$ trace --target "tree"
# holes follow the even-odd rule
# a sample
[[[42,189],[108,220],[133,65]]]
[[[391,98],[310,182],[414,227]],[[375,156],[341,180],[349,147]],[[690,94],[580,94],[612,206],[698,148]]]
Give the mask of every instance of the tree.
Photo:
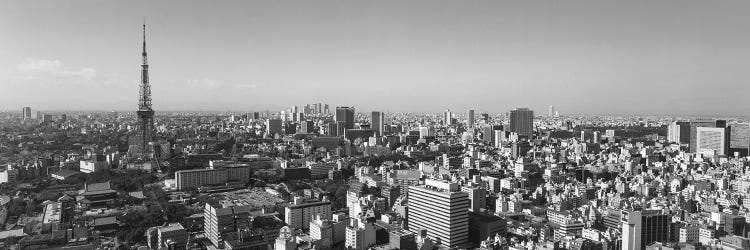
[[[24,213],[25,213],[26,209],[26,201],[22,199],[13,199],[9,202],[8,207],[8,213],[9,217],[12,216],[19,216]]]
[[[119,217],[119,220],[123,225],[117,235],[121,240],[132,243],[137,243],[145,241],[145,233],[146,229],[155,226],[159,226],[164,224],[164,213],[156,206],[149,206],[146,211],[135,210],[130,211]]]
[[[193,211],[185,206],[186,205],[178,204],[168,204],[166,207],[166,214],[168,222],[179,222],[185,218],[193,214]]]

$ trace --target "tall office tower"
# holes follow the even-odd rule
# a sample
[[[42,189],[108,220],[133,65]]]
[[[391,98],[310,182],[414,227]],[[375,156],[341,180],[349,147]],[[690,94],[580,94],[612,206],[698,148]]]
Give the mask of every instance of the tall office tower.
[[[555,110],[554,106],[550,105],[549,108],[548,113],[548,117],[553,117],[555,114]]]
[[[211,242],[215,247],[219,247],[224,240],[224,234],[234,232],[243,229],[250,229],[252,226],[252,220],[250,216],[251,206],[249,205],[238,203],[234,203],[227,201],[222,201],[221,204],[213,205],[206,203],[204,207],[204,234]]]
[[[715,127],[716,123],[714,120],[703,119],[699,119],[701,120],[690,121],[690,127],[689,148],[689,152],[696,153],[697,151],[697,128],[700,127]]]
[[[330,112],[329,106],[328,104],[324,104],[324,112],[325,114],[329,114]]]
[[[448,109],[447,108],[444,112],[444,115],[443,120],[445,125],[452,125],[452,114],[450,110]]]
[[[646,246],[655,242],[664,242],[669,240],[669,230],[671,218],[666,214],[662,214],[661,210],[637,210],[633,211],[622,211],[621,217],[622,219],[622,250],[637,250],[646,249]]]
[[[667,138],[668,142],[675,142],[681,144],[688,144],[690,140],[690,123],[688,122],[676,121],[678,122],[673,122],[668,125],[668,134]]]
[[[493,143],[495,140],[495,132],[493,131],[499,130],[503,130],[503,126],[501,125],[486,125],[482,128],[483,138],[482,136],[483,141],[487,142],[488,143]]]
[[[30,107],[23,107],[22,110],[22,120],[30,120],[31,118],[32,112]]]
[[[347,129],[353,129],[354,127],[354,119],[355,111],[354,107],[337,107],[336,110],[335,119],[336,123],[343,122],[343,126],[344,131]]]
[[[291,113],[293,114],[298,113],[298,106],[294,105],[296,106],[292,106],[290,110],[290,114]]]
[[[283,124],[282,120],[278,119],[269,119],[267,120],[266,121],[266,132],[269,136],[273,136],[273,134],[282,134],[282,124]]]
[[[581,131],[580,136],[580,141],[583,142],[585,141],[585,131]]]
[[[302,113],[309,114],[311,114],[313,109],[311,107],[309,104],[307,104],[303,106],[303,108]]]
[[[485,123],[489,123],[490,122],[490,118],[489,114],[485,113],[483,113],[482,115],[481,113],[482,119]]]
[[[470,128],[474,128],[475,120],[475,113],[473,109],[472,110],[468,110],[467,117],[467,127]]]
[[[706,154],[711,156],[716,155],[725,155],[726,133],[725,128],[703,127],[696,127],[697,134],[696,141],[696,153]]]
[[[154,111],[152,108],[151,86],[149,80],[146,46],[145,23],[143,25],[143,42],[141,80],[139,94],[139,108],[137,112],[138,122],[137,129],[137,133],[133,141],[133,145],[129,148],[128,155],[137,162],[147,162],[153,159],[153,149],[150,144],[153,140],[153,136],[155,132],[153,116],[154,118]]]
[[[376,135],[379,136],[383,136],[383,135],[385,131],[384,121],[385,123],[384,114],[381,112],[377,111],[373,111],[371,115],[371,120],[370,125],[371,123],[371,128],[376,131]]]
[[[305,116],[304,113],[294,113],[293,121],[298,122],[304,121],[305,120]]]
[[[750,123],[737,123],[729,125],[729,150],[731,155],[734,155],[735,151],[739,157],[742,157],[750,155]]]
[[[518,108],[511,111],[510,114],[510,131],[515,132],[521,136],[525,136],[530,137],[533,135],[533,111],[526,108]]]
[[[432,179],[426,179],[424,186],[410,186],[408,193],[409,201],[407,213],[407,221],[411,232],[418,233],[423,229],[427,230],[427,236],[440,240],[440,244],[446,247],[463,247],[468,243],[469,219],[469,215],[470,201],[467,193],[461,192],[457,183],[450,183]]]

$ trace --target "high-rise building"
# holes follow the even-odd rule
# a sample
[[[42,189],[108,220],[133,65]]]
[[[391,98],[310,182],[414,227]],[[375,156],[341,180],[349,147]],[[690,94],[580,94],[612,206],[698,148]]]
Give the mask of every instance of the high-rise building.
[[[499,130],[503,131],[503,126],[501,125],[486,125],[482,128],[482,132],[483,136],[482,138],[485,142],[489,143],[493,143],[495,140],[495,132],[493,131]]]
[[[252,220],[250,216],[251,206],[247,204],[230,202],[231,201],[223,201],[219,204],[212,205],[211,203],[206,203],[204,209],[204,231],[205,237],[209,239],[214,246],[218,248],[224,240],[224,234],[234,232],[244,228],[252,228]]]
[[[697,128],[700,127],[715,127],[716,123],[714,120],[702,119],[698,119],[700,120],[696,120],[690,121],[690,127],[689,148],[689,152],[695,153],[698,152],[697,149]]]
[[[531,137],[533,133],[533,111],[526,108],[517,108],[517,109],[510,111],[510,132],[516,132],[520,136],[524,136]]]
[[[306,201],[299,197],[294,197],[294,203],[285,208],[285,222],[291,227],[303,229],[308,229],[311,221],[313,221],[317,215],[324,219],[331,219],[332,212],[331,211],[331,201]]]
[[[444,118],[443,116],[444,124],[447,125],[452,125],[452,114],[450,110],[448,109],[446,109],[444,113]]]
[[[282,123],[283,123],[281,119],[269,119],[267,120],[266,121],[266,133],[269,135],[278,134],[282,134],[283,132],[282,127]]]
[[[699,153],[711,155],[725,155],[726,135],[726,128],[710,127],[697,127],[696,130],[697,135],[696,138],[696,153]]]
[[[741,157],[750,155],[750,123],[736,123],[729,126],[729,155],[733,155],[735,152]]]
[[[354,124],[355,108],[353,107],[337,107],[336,109],[335,120],[339,126],[343,124],[343,128],[338,128],[342,131],[345,131],[346,129],[350,129],[354,128]]]
[[[555,114],[555,110],[554,106],[550,105],[549,108],[548,113],[548,117],[553,117]]]
[[[293,115],[294,114],[298,113],[298,106],[295,105],[291,107],[290,111]]]
[[[672,122],[668,127],[668,133],[667,140],[670,142],[675,142],[681,144],[688,144],[690,141],[690,122],[676,121],[678,122]]]
[[[294,113],[293,121],[296,122],[300,122],[305,120],[305,116],[304,113]]]
[[[464,247],[468,242],[468,225],[470,202],[468,194],[461,191],[457,183],[450,183],[432,179],[426,179],[424,186],[410,186],[408,193],[409,200],[407,213],[408,229],[417,234],[423,229],[427,230],[428,236],[434,239],[439,239],[441,245],[448,247]]]
[[[149,66],[147,60],[145,28],[145,22],[143,25],[143,46],[141,72],[141,82],[139,88],[139,100],[137,114],[138,121],[137,128],[137,133],[131,141],[131,146],[129,147],[128,154],[129,158],[136,162],[144,163],[149,162],[154,159],[154,151],[150,144],[152,142],[155,131],[154,124],[154,111],[152,107],[151,86],[149,80],[149,76],[148,72]]]
[[[474,128],[475,124],[475,113],[473,109],[472,110],[468,110],[467,115],[467,127],[470,128]]]
[[[24,121],[32,119],[32,111],[30,107],[23,107],[22,110],[22,120],[24,120]]]
[[[384,120],[384,114],[381,112],[377,111],[373,111],[371,115],[371,125],[372,129],[376,131],[377,136],[383,136],[385,131]]]
[[[669,239],[669,231],[671,218],[668,214],[663,214],[661,210],[636,210],[632,211],[622,211],[621,217],[622,221],[622,250],[637,250],[646,249],[646,246],[657,241],[664,242]]]

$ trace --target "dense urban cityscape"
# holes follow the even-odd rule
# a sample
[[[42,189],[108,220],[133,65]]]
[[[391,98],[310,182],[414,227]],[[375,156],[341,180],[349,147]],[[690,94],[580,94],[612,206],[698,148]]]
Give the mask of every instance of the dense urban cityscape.
[[[312,103],[288,103],[289,109],[275,110],[260,108],[239,112],[165,111],[152,104],[160,95],[152,94],[147,49],[147,23],[143,23],[139,92],[114,94],[133,96],[132,110],[83,111],[41,110],[28,106],[0,112],[0,226],[0,249],[359,249],[604,250],[750,249],[750,118],[721,115],[688,116],[584,115],[558,110],[553,102],[543,111],[511,106],[499,113],[453,109],[437,102],[432,113],[361,110],[358,103],[330,104],[325,99]]]

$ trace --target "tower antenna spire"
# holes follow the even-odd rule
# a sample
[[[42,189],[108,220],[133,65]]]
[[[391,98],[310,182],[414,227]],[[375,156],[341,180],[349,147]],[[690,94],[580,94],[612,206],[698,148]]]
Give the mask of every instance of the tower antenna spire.
[[[145,15],[143,18],[143,49],[142,53],[143,65],[147,65],[147,61],[146,42],[146,32]]]

